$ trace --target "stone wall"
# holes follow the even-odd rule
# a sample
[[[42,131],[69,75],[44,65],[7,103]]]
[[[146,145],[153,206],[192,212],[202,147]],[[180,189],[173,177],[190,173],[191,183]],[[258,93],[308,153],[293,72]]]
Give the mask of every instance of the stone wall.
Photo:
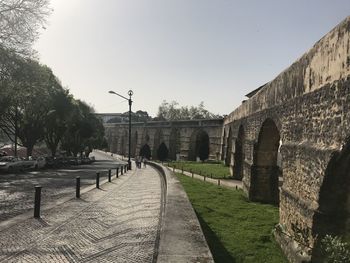
[[[260,188],[259,192],[270,191],[279,191],[280,223],[280,228],[283,232],[278,239],[286,253],[292,261],[298,262],[307,255],[310,260],[311,251],[316,259],[314,247],[318,244],[317,237],[321,237],[320,228],[321,220],[315,220],[320,213],[325,217],[331,218],[334,211],[328,210],[321,211],[320,190],[323,186],[325,175],[330,159],[344,147],[350,134],[350,19],[349,17],[319,41],[303,56],[225,118],[224,123],[224,133],[227,138],[222,138],[222,159],[230,153],[231,157],[228,163],[233,174],[236,169],[235,160],[239,160],[235,149],[239,128],[244,129],[243,150],[243,181],[244,189],[252,200],[257,199],[264,202],[272,202],[269,198],[256,195],[256,188]],[[277,129],[279,134],[275,136],[268,132],[264,135],[266,120],[273,122]],[[273,165],[277,169],[280,187],[276,189],[276,175],[272,172],[261,172],[273,169]],[[225,150],[230,129],[232,133],[232,145],[230,149]],[[281,138],[277,143],[269,137]],[[334,201],[333,206],[342,205]],[[327,194],[322,198],[327,199]],[[341,207],[337,210],[346,209]],[[269,143],[274,144],[269,147]]]
[[[169,151],[180,155],[181,160],[187,160],[190,152],[191,147],[195,147],[196,139],[195,135],[199,132],[203,132],[209,136],[209,159],[216,160],[220,158],[221,136],[223,125],[223,119],[215,119],[213,120],[194,120],[172,121],[159,121],[144,123],[132,123],[131,140],[131,152],[133,156],[138,155],[143,145],[148,144],[150,147],[154,157],[160,144],[164,142]],[[119,123],[117,124],[104,124],[106,131],[106,135],[111,151],[120,154],[128,155],[128,123]]]

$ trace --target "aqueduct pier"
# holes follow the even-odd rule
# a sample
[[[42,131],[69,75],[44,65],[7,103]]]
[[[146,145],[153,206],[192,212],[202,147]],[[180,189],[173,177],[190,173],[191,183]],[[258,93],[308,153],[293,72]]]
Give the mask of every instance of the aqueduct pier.
[[[342,236],[349,240],[350,234],[350,93],[350,17],[348,17],[320,40],[305,54],[273,80],[247,95],[249,98],[223,120],[198,120],[192,121],[133,123],[132,146],[133,156],[145,144],[149,145],[154,154],[162,142],[169,148],[170,158],[175,159],[176,152],[184,159],[194,159],[200,144],[207,144],[210,152],[209,158],[225,160],[235,178],[243,181],[244,189],[251,200],[279,205],[280,221],[275,230],[275,236],[285,253],[292,262],[322,262],[318,253],[321,239],[327,234]],[[127,150],[127,124],[106,124],[106,134],[113,151],[126,154]]]

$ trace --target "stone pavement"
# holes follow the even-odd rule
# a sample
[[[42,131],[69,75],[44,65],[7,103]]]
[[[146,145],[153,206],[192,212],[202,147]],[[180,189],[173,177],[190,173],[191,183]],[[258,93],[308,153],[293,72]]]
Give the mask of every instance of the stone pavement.
[[[0,262],[152,262],[155,258],[160,228],[160,221],[163,191],[160,176],[152,167],[129,171],[118,179],[114,177],[112,182],[101,185],[101,189],[95,189],[81,195],[81,199],[73,199],[43,212],[41,219],[30,218],[17,223],[5,229],[0,231]]]

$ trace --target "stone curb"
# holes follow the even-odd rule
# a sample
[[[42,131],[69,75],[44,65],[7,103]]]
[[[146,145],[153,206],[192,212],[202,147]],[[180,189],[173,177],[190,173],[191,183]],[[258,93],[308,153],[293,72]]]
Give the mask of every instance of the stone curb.
[[[166,187],[166,194],[164,211],[160,233],[158,256],[156,262],[161,263],[197,262],[205,263],[214,262],[212,255],[202,231],[200,224],[193,208],[181,184],[174,174],[167,168],[157,163],[152,162],[148,162],[148,164],[157,169],[164,178]]]

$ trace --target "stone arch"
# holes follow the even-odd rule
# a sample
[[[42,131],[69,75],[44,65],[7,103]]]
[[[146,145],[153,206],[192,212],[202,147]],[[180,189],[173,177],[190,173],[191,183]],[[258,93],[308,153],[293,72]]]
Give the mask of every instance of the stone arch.
[[[157,129],[154,136],[153,146],[153,150],[152,153],[153,159],[158,159],[158,153],[157,155],[158,148],[163,141],[163,134],[161,129]]]
[[[244,141],[245,134],[244,133],[244,129],[243,125],[240,125],[237,137],[235,141],[235,146],[234,161],[234,165],[233,169],[234,173],[233,174],[234,178],[238,180],[242,180],[243,176],[244,158],[244,147],[243,149]]]
[[[227,144],[226,153],[225,164],[226,166],[230,166],[231,162],[232,150],[232,130],[230,126],[227,139],[227,143],[226,146]]]
[[[200,130],[194,131],[191,136],[190,141],[188,156],[188,160],[195,161],[198,156],[202,161],[203,161],[209,158],[209,149],[210,141],[209,136],[207,132],[201,129]]]
[[[142,138],[142,142],[141,140],[142,145],[147,144],[148,144],[150,140],[150,135],[149,137],[148,131],[149,130],[145,129],[143,131]]]
[[[169,141],[169,158],[172,160],[176,160],[176,154],[180,153],[180,131],[177,129],[173,128],[171,131]]]
[[[222,142],[221,157],[221,161],[225,161],[226,143],[225,145],[226,135],[226,131],[224,127],[223,131]]]
[[[313,255],[315,262],[317,262],[320,244],[321,239],[327,234],[334,236],[339,236],[349,243],[350,239],[350,140],[347,140],[347,142],[341,151],[337,151],[333,153],[325,171],[324,179],[320,188],[318,204],[320,204],[314,215],[313,220],[312,235],[318,237],[316,243]]]
[[[263,123],[260,129],[258,140],[254,147],[254,154],[250,186],[250,197],[252,200],[275,204],[279,204],[279,192],[278,179],[281,173],[281,169],[277,165],[277,158],[280,141],[280,133],[275,123],[272,119],[268,118]]]
[[[138,140],[138,133],[136,130],[132,139],[132,147],[131,147],[132,149],[131,156],[134,157],[136,156],[136,152]]]
[[[151,149],[150,147],[147,143],[145,144],[140,148],[139,155],[148,159],[151,159]]]
[[[128,132],[125,130],[122,131],[121,141],[120,145],[119,154],[126,156],[128,152],[127,150],[128,140]]]
[[[157,150],[157,159],[159,159],[161,161],[166,161],[164,160],[168,159],[169,152],[168,148],[164,142],[162,142],[159,146]]]

